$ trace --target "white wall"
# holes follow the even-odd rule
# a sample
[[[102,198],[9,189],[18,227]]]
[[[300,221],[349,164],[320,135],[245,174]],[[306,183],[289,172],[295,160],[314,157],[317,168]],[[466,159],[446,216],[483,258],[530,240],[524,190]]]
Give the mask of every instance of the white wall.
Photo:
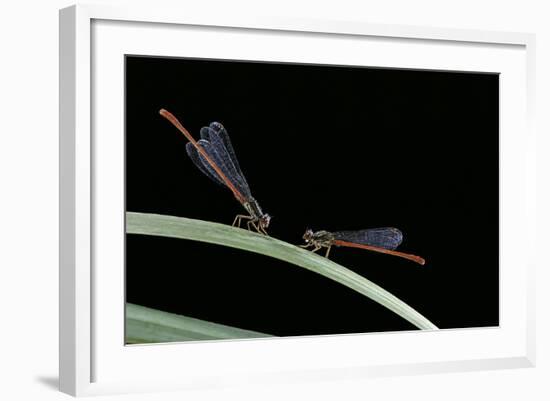
[[[0,398],[8,400],[57,400],[67,397],[55,391],[57,376],[57,170],[58,166],[57,107],[57,10],[72,2],[53,0],[2,1],[0,8],[0,308]],[[471,0],[452,1],[408,0],[364,1],[334,0],[325,4],[312,0],[272,0],[268,2],[222,1],[156,1],[155,5],[179,4],[191,10],[196,7],[222,10],[227,7],[260,10],[266,14],[338,19],[359,19],[371,22],[533,32],[538,35],[537,83],[539,190],[539,219],[538,314],[538,367],[531,369],[391,378],[370,379],[359,383],[344,382],[320,383],[281,388],[244,388],[227,390],[222,399],[298,399],[315,397],[320,400],[380,399],[385,400],[404,398],[435,400],[493,399],[497,397],[507,400],[523,399],[536,400],[550,399],[549,381],[550,377],[550,315],[546,308],[549,303],[550,268],[542,254],[548,245],[549,201],[550,142],[549,135],[550,13],[545,8],[545,1],[523,1]],[[175,393],[125,397],[134,400],[181,399],[186,395]],[[195,394],[187,399],[218,399],[223,396],[216,392]],[[126,4],[133,1],[104,1],[98,3]]]

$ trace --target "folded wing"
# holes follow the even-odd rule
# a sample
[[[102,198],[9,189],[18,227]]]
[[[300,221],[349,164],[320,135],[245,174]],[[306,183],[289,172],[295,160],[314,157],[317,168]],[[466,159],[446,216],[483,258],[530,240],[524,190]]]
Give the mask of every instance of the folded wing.
[[[198,146],[202,148],[227,178],[243,196],[247,198],[252,196],[249,186],[241,170],[227,132],[221,124],[214,122],[208,127],[203,127],[200,132],[201,138],[198,142]],[[204,158],[193,144],[189,143],[186,146],[187,153],[197,168],[212,180],[218,184],[223,186],[227,186],[223,178],[219,176],[209,162]]]
[[[396,249],[402,242],[403,236],[400,230],[392,227],[384,227],[382,228],[376,228],[352,231],[339,231],[333,233],[335,241],[336,240],[344,241],[359,244],[367,245],[392,250]]]

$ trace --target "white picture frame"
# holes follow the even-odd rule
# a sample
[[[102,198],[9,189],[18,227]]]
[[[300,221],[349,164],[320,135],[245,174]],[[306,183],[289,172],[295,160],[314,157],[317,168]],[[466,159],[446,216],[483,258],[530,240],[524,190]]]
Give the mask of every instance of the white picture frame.
[[[152,7],[113,8],[99,5],[79,5],[60,10],[60,390],[76,396],[85,395],[219,387],[249,382],[282,383],[298,380],[327,380],[341,378],[535,366],[534,312],[534,255],[535,139],[532,127],[535,37],[531,34],[369,24],[365,22],[304,20],[255,16],[190,14]],[[470,70],[501,73],[501,326],[496,328],[295,338],[126,347],[120,334],[123,329],[123,271],[120,222],[120,201],[123,142],[122,117],[122,57],[126,53],[138,54],[240,58],[300,60],[323,63],[332,62],[393,67]],[[200,48],[173,45],[188,34],[204,45]],[[353,46],[369,46],[369,62],[363,52],[349,59]],[[225,34],[232,45],[215,46]],[[317,44],[328,50],[327,54],[315,53]],[[108,139],[100,136],[107,129],[115,133]],[[204,360],[190,369],[185,362]],[[108,306],[121,302],[121,306],[110,311]],[[259,37],[263,45],[253,46]]]

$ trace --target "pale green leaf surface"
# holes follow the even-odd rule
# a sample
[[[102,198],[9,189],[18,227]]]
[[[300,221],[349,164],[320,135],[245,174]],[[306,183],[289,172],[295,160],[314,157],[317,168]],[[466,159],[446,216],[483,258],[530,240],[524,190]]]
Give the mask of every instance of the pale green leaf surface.
[[[203,340],[238,339],[249,338],[270,337],[270,335],[254,331],[246,330],[189,317],[166,312],[153,309],[130,303],[126,303],[126,331],[125,336],[127,344],[169,342]]]

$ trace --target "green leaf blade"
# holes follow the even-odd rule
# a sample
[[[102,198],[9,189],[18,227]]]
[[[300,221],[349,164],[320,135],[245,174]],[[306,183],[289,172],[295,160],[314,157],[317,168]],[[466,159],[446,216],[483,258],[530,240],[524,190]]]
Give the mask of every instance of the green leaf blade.
[[[126,303],[126,331],[125,333],[126,343],[133,344],[175,342],[205,340],[239,339],[269,337],[272,335],[259,332],[237,328],[176,314],[165,312],[130,303]]]

